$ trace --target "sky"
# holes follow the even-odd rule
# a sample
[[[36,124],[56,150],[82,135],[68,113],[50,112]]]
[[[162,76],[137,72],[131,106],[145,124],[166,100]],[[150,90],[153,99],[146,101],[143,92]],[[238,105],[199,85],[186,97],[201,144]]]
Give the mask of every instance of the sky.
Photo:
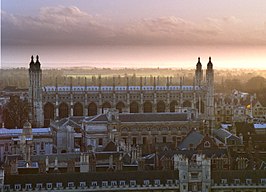
[[[191,68],[195,67],[198,57],[202,57],[202,64],[207,63],[210,55],[216,68],[247,68],[266,69],[266,0],[226,0],[220,1],[206,0],[202,1],[196,0],[144,0],[32,0],[1,0],[1,67],[27,67],[31,56],[39,54],[43,68],[58,67],[83,66],[98,67],[113,67],[117,68],[126,67],[156,67]]]

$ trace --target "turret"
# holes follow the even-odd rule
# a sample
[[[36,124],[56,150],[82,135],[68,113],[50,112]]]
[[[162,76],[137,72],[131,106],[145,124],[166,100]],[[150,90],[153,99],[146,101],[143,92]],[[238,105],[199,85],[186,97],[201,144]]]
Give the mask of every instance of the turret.
[[[207,65],[207,70],[213,70],[213,65],[211,61],[211,57],[209,57],[209,61]]]
[[[207,111],[206,117],[207,122],[208,120],[208,128],[210,131],[213,127],[214,129],[214,119],[215,121],[214,112],[214,74],[213,65],[211,61],[211,57],[209,57],[209,61],[207,65],[206,76],[206,84],[207,88],[206,101],[207,99],[206,106]]]
[[[200,86],[201,85],[202,77],[203,79],[203,74],[202,65],[200,61],[200,57],[198,57],[198,61],[196,65],[195,76],[195,84],[196,86]]]
[[[39,56],[37,54],[36,58],[36,62],[34,62],[34,58],[35,57],[31,56],[31,60],[29,66],[29,106],[30,110],[29,114],[29,118],[33,127],[42,127],[44,122],[43,117],[42,95],[42,74],[41,65],[39,60]]]
[[[26,162],[26,165],[29,166],[31,161],[31,157],[33,149],[32,150],[33,144],[33,140],[32,129],[31,124],[27,121],[26,121],[23,126],[22,134],[21,137],[21,141],[20,145],[23,158]]]

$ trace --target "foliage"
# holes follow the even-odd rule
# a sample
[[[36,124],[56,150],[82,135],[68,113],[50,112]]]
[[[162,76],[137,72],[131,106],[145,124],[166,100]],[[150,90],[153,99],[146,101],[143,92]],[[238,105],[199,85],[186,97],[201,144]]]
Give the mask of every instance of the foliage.
[[[6,129],[7,128],[22,128],[24,123],[28,120],[28,116],[29,112],[28,108],[28,104],[27,100],[23,100],[21,99],[17,96],[11,96],[10,99],[10,101],[5,105],[3,113],[3,117]]]

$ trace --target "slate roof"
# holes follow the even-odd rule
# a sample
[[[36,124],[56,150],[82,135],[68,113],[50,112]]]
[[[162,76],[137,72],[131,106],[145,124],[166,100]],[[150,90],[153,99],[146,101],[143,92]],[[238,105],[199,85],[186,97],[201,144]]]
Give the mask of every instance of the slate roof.
[[[72,118],[74,117],[68,117],[70,118],[65,118],[61,119],[58,121],[56,121],[52,122],[51,126],[56,127],[60,127],[69,125],[69,126],[77,128],[81,128],[81,124],[83,119],[85,118],[83,117],[78,117]]]
[[[185,113],[146,113],[138,114],[140,113],[137,113],[133,114],[119,114],[119,120],[122,122],[156,122],[173,121],[188,121],[187,114]]]
[[[215,137],[224,142],[226,138],[227,139],[238,140],[240,141],[240,138],[234,135],[227,130],[222,128],[218,129],[213,129],[213,133]]]
[[[22,133],[23,129],[12,129],[0,128],[0,137],[3,136],[3,137],[6,136],[20,136]],[[32,128],[32,131],[33,135],[48,134],[52,133],[51,132],[51,129],[49,128]]]
[[[108,120],[106,114],[102,114],[98,115],[90,120],[92,121],[90,122],[107,122]]]
[[[164,122],[166,121],[169,122],[184,121],[188,121],[187,114],[185,113],[119,113],[119,121],[122,122]],[[108,120],[107,115],[105,114],[101,114],[90,120],[90,122],[107,122]]]
[[[183,149],[189,149],[191,144],[194,145],[191,147],[196,147],[204,137],[202,134],[196,131],[192,130],[181,142],[178,147],[178,148],[182,150]]]

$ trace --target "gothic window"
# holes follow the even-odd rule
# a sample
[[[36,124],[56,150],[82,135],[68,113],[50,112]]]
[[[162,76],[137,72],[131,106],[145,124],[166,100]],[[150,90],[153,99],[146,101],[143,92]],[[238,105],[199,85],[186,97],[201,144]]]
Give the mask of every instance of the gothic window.
[[[102,109],[102,114],[104,111],[104,109],[108,109],[111,108],[111,104],[109,102],[105,102],[104,104],[103,102]]]
[[[133,137],[133,145],[136,145],[137,143],[137,138],[135,137]]]
[[[147,137],[143,137],[143,145],[146,145],[147,143]]]
[[[91,185],[94,187],[98,186],[97,185],[97,181],[92,181]]]
[[[15,190],[20,190],[21,188],[21,184],[15,184]]]
[[[227,184],[227,179],[221,179],[221,183],[223,184]]]
[[[83,116],[83,105],[81,103],[77,102],[78,103],[75,103],[73,110],[73,115],[76,116]]]
[[[80,182],[80,187],[82,188],[86,187],[86,182]]]
[[[234,184],[238,185],[239,183],[240,185],[240,179],[234,179]]]
[[[119,183],[120,186],[125,186],[125,181],[121,180]]]
[[[163,101],[159,101],[157,104],[157,112],[165,112],[165,103]]]
[[[47,127],[50,125],[50,120],[54,120],[54,105],[51,103],[49,102],[45,104],[44,107],[44,126]]]
[[[130,186],[135,186],[136,184],[136,180],[130,180]]]
[[[144,113],[151,113],[152,111],[152,103],[150,101],[146,101],[143,105]]]
[[[183,102],[183,107],[191,107],[192,105],[193,104],[189,101],[187,100]]]
[[[130,113],[138,113],[139,111],[139,106],[137,102],[132,102],[130,105]]]
[[[103,138],[99,138],[98,143],[98,145],[103,145]]]
[[[63,104],[62,102],[59,106],[59,118],[63,118],[68,117],[69,113],[68,109],[68,105],[67,104],[63,102]]]
[[[148,186],[150,182],[148,181],[150,180],[144,180],[143,182],[145,186]]]
[[[97,105],[93,102],[89,104],[88,107],[88,116],[93,116],[97,115]]]
[[[155,186],[156,185],[160,185],[160,181],[161,180],[157,179],[155,180],[154,181]]]
[[[41,142],[41,150],[44,150],[44,142]]]
[[[204,144],[204,148],[210,148],[210,142],[209,141],[205,141]]]
[[[35,189],[41,190],[42,186],[42,183],[37,183]]]
[[[172,101],[170,104],[170,112],[176,112],[176,108],[178,105],[177,101]]]
[[[117,186],[117,181],[111,181],[111,186]]]
[[[27,190],[31,190],[32,188],[32,184],[25,184],[25,189]]]
[[[118,102],[120,103],[117,103],[116,108],[120,114],[121,112],[122,114],[124,107],[125,109],[125,104],[123,102]]]
[[[47,189],[52,189],[52,183],[47,183],[46,186]]]

